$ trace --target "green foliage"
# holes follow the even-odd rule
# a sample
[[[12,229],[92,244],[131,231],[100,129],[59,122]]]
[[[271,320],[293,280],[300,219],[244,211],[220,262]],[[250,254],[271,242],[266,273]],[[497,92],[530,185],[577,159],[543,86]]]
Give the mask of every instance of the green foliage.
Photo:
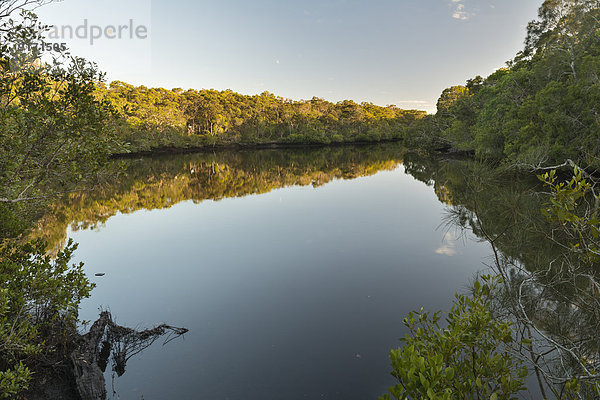
[[[445,327],[440,326],[440,312],[432,314],[426,312],[410,313],[404,322],[409,331],[404,340],[404,346],[390,353],[393,369],[392,375],[400,382],[388,390],[395,399],[427,399],[436,400],[465,399],[512,399],[514,395],[523,389],[523,382],[528,370],[510,353],[514,341],[510,323],[494,320],[490,310],[493,289],[501,280],[484,275],[480,280],[475,281],[471,296],[457,295],[454,304],[447,317]],[[390,395],[384,395],[381,399],[390,399]]]
[[[513,321],[512,330],[526,340],[515,343],[524,345],[513,349],[519,358],[536,364],[539,372],[534,380],[541,381],[537,386],[544,386],[549,398],[572,399],[598,398],[600,390],[599,370],[599,320],[600,298],[598,294],[599,281],[598,248],[598,204],[597,185],[594,179],[578,168],[573,168],[571,177],[562,177],[555,171],[539,176],[551,190],[544,188],[537,179],[528,179],[528,175],[516,174],[513,169],[505,170],[468,160],[439,161],[431,158],[416,157],[408,154],[403,158],[408,173],[433,186],[440,200],[451,206],[447,222],[473,231],[475,235],[490,242],[498,251],[499,260],[495,264],[506,280],[494,293],[493,311],[495,316]]]
[[[40,206],[43,200],[56,194],[80,189],[96,180],[98,171],[110,154],[120,148],[110,122],[112,111],[110,103],[97,97],[96,85],[103,77],[95,65],[61,51],[53,52],[53,63],[41,62],[39,50],[46,43],[44,38],[45,28],[39,23],[35,14],[25,11],[18,20],[8,19],[0,24],[1,41],[0,50],[0,217],[6,217],[0,229],[2,237],[17,235],[35,219],[35,213],[30,210]]]
[[[242,95],[229,90],[224,91],[210,90],[190,90],[137,87],[121,82],[113,82],[108,86],[99,86],[98,93],[109,98],[120,114],[116,122],[121,136],[129,145],[129,151],[145,151],[162,147],[182,148],[211,145],[278,143],[305,144],[323,144],[360,141],[369,142],[401,139],[405,135],[407,128],[426,114],[422,111],[398,109],[394,106],[381,107],[368,103],[358,104],[352,101],[332,103],[316,97],[310,100],[294,101],[275,96],[268,92],[252,96]]]
[[[4,15],[0,23],[0,398],[17,399],[28,386],[36,368],[56,355],[60,364],[67,356],[59,353],[67,348],[69,335],[76,331],[77,312],[80,301],[89,295],[92,286],[83,273],[81,265],[68,265],[75,247],[71,242],[52,259],[46,254],[46,246],[40,242],[25,243],[22,237],[41,214],[46,201],[58,194],[80,190],[96,181],[97,173],[111,154],[120,147],[110,123],[113,112],[110,103],[97,96],[96,85],[104,77],[94,65],[80,58],[72,57],[62,49],[54,49],[51,62],[42,62],[40,50],[46,43],[44,37],[46,29],[32,12],[22,10],[28,6],[43,5],[43,1],[7,2],[3,10]],[[23,11],[15,18],[16,11]]]
[[[41,358],[48,359],[65,340],[64,336],[75,329],[78,307],[81,300],[88,297],[93,287],[82,270],[83,264],[75,265],[69,264],[76,247],[70,240],[64,249],[58,252],[55,258],[48,257],[44,242],[38,241],[22,244],[7,241],[0,250],[0,397],[12,398],[18,392],[26,388],[31,375],[30,370],[25,365],[36,366],[36,360]]]
[[[554,170],[539,176],[540,180],[552,190],[548,205],[541,211],[550,219],[559,222],[569,233],[572,239],[571,249],[581,257],[584,262],[593,264],[600,259],[600,220],[597,213],[600,196],[592,192],[593,185],[584,177],[582,169],[575,167],[573,171],[573,176],[570,180],[559,182]],[[594,204],[586,204],[590,196]]]
[[[497,71],[485,79],[478,77],[469,81],[466,86],[455,86],[444,90],[438,102],[438,111],[429,127],[420,127],[411,133],[422,136],[418,131],[427,130],[456,149],[470,151],[488,159],[503,160],[507,163],[531,167],[560,162],[569,157],[584,165],[600,165],[597,155],[600,151],[600,81],[598,73],[600,62],[600,4],[594,0],[546,0],[540,8],[539,19],[529,24],[525,49],[508,66]]]
[[[22,391],[27,389],[32,375],[31,371],[21,363],[20,363],[12,369],[5,371],[0,371],[0,399],[15,399]]]

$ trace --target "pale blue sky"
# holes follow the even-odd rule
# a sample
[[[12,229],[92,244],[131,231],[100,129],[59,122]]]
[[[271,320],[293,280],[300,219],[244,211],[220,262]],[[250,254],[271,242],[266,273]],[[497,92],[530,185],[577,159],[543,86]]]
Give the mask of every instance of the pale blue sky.
[[[150,34],[146,39],[99,39],[91,47],[88,40],[67,40],[74,52],[94,60],[107,72],[109,80],[119,79],[138,85],[167,87],[230,89],[247,94],[269,91],[281,96],[296,99],[307,99],[316,96],[335,101],[348,98],[358,101],[369,101],[380,105],[395,104],[404,108],[419,108],[434,111],[437,98],[443,89],[479,74],[486,75],[503,66],[522,46],[527,22],[535,17],[542,0],[320,0],[294,1],[272,0],[237,1],[145,0],[103,0],[99,8],[97,0],[65,0],[37,10],[41,17],[50,24],[78,26],[87,18],[89,24],[102,26],[126,24],[131,18],[135,24],[148,26]]]

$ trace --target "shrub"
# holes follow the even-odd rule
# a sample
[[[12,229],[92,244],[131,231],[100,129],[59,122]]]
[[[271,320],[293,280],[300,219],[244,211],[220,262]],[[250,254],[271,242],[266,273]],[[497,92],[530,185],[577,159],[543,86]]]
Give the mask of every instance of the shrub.
[[[393,369],[392,375],[400,382],[388,390],[395,399],[424,399],[439,400],[462,399],[510,399],[512,395],[524,389],[523,383],[528,371],[518,359],[511,354],[510,347],[514,342],[510,323],[498,321],[493,318],[490,311],[491,294],[500,279],[485,276],[475,282],[471,296],[457,295],[453,306],[446,319],[447,325],[444,329],[440,325],[440,313],[431,314],[424,312],[410,313],[404,322],[409,331],[404,340],[405,346],[390,352]],[[387,394],[379,398],[383,400],[389,400],[391,395]]]

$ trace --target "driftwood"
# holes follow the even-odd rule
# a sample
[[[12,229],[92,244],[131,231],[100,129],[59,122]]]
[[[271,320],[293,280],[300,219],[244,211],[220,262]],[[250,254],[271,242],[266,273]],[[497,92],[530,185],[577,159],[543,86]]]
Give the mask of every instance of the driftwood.
[[[78,346],[70,355],[77,389],[82,400],[105,400],[107,394],[104,372],[110,360],[112,364],[112,369],[119,377],[124,373],[127,361],[132,357],[151,345],[160,337],[167,335],[165,343],[188,332],[186,328],[178,328],[163,324],[154,328],[140,331],[120,326],[113,322],[110,312],[105,311],[100,314],[100,318],[94,323],[87,334],[81,336]]]

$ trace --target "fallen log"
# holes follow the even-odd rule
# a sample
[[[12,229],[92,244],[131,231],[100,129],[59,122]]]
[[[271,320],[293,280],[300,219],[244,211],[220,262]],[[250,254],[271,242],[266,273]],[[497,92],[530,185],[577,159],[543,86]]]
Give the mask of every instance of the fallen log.
[[[105,400],[107,394],[104,373],[110,360],[112,364],[112,370],[119,376],[123,375],[128,360],[148,347],[161,337],[167,335],[164,344],[188,332],[186,328],[178,328],[163,324],[151,329],[140,331],[118,325],[113,320],[109,311],[103,311],[91,327],[89,332],[80,337],[76,348],[70,355],[76,387],[82,400]]]

